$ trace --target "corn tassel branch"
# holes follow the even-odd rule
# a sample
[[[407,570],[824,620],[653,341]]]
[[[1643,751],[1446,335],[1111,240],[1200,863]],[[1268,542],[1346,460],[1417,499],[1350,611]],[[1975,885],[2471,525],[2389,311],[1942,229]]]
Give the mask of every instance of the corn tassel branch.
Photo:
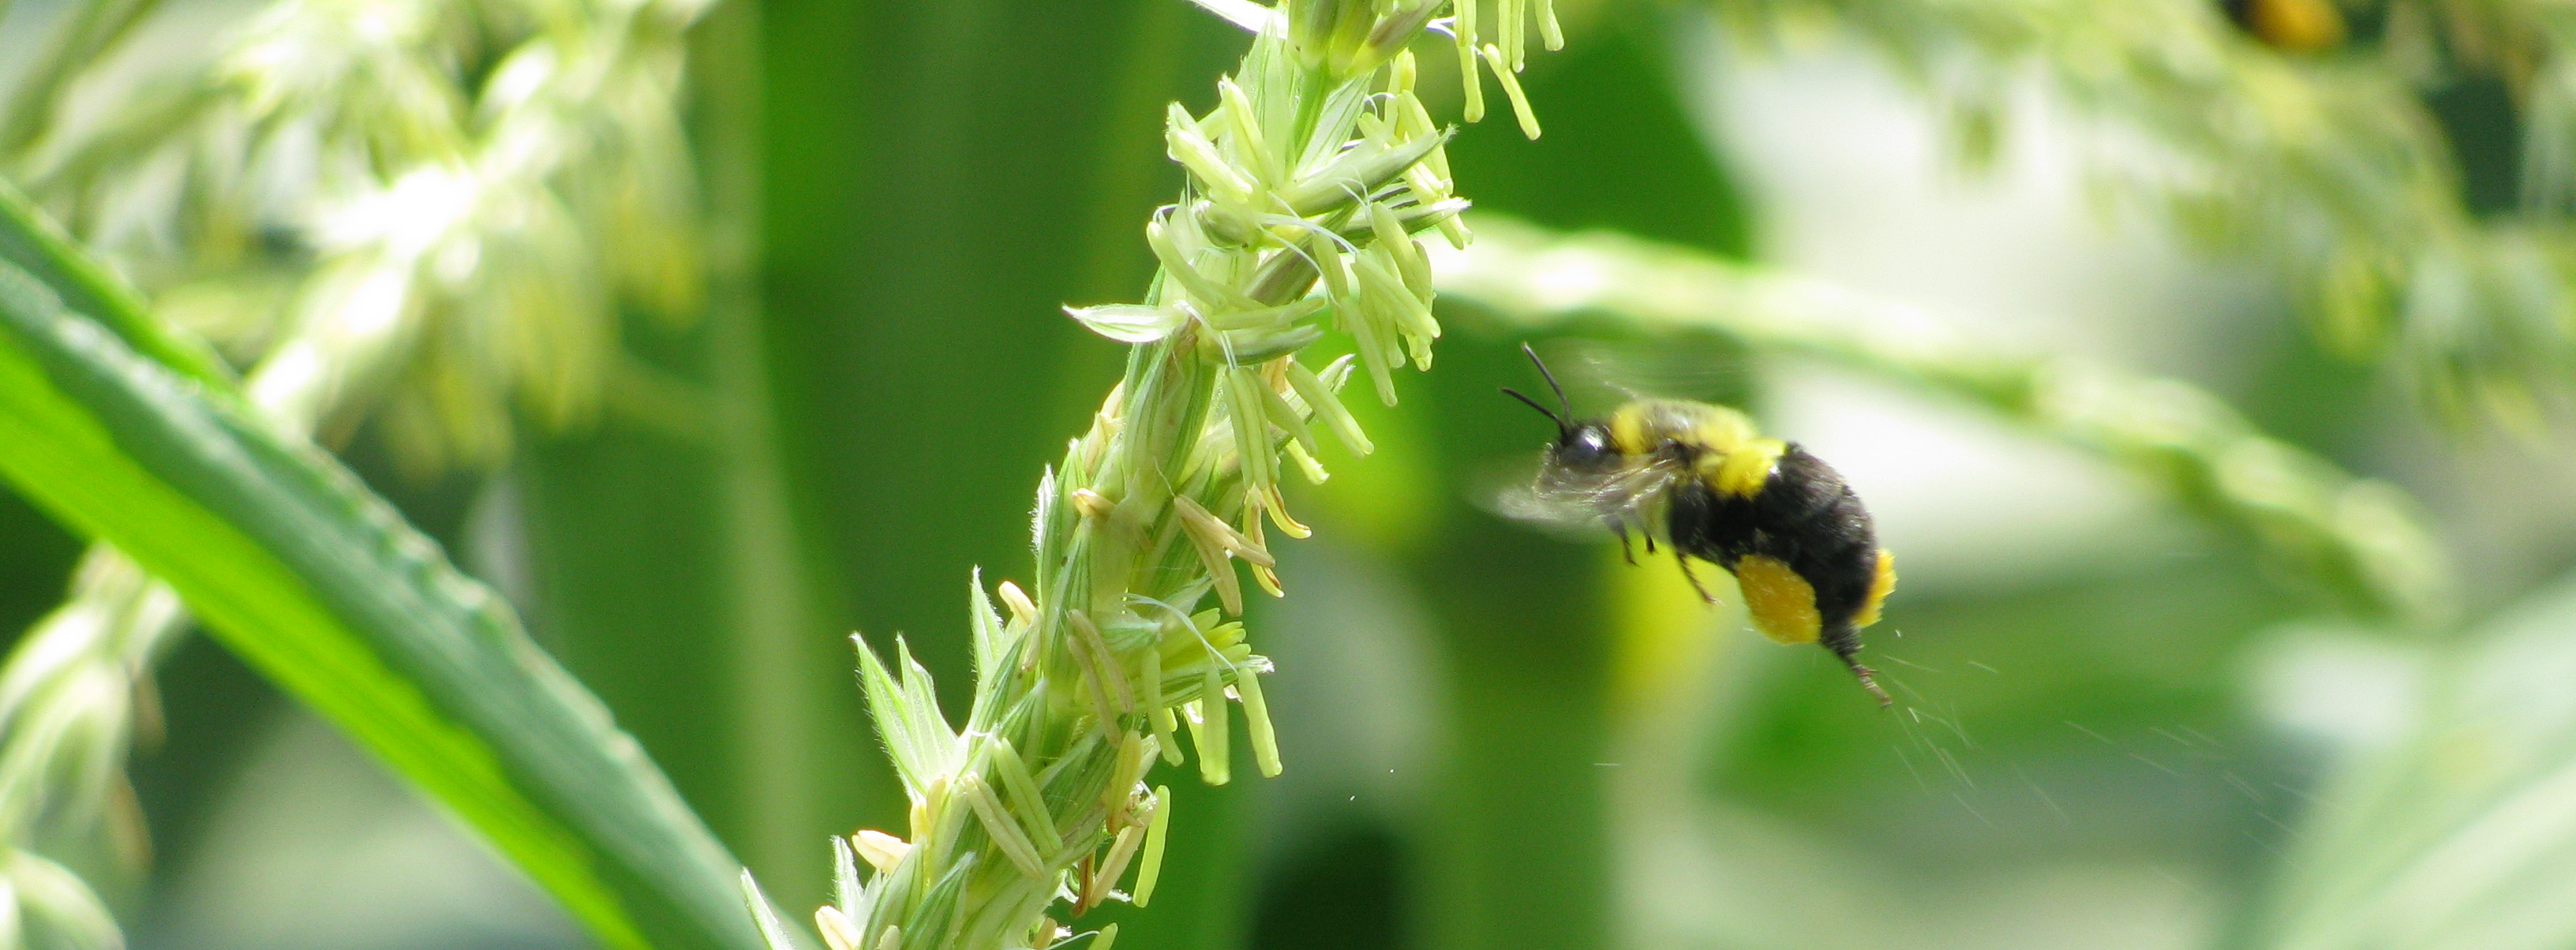
[[[1171,794],[1143,781],[1154,760],[1181,764],[1185,730],[1204,782],[1229,782],[1238,702],[1253,765],[1266,776],[1282,768],[1258,677],[1271,666],[1245,639],[1243,565],[1257,590],[1281,595],[1268,533],[1307,536],[1280,497],[1283,470],[1321,480],[1321,432],[1360,455],[1370,447],[1338,395],[1354,375],[1392,406],[1398,367],[1428,368],[1440,327],[1432,315],[1430,257],[1415,235],[1430,231],[1467,243],[1442,146],[1450,136],[1417,99],[1411,38],[1436,25],[1454,38],[1476,117],[1478,63],[1492,67],[1527,134],[1538,130],[1515,80],[1529,24],[1553,47],[1558,31],[1546,4],[1491,3],[1493,42],[1480,41],[1476,4],[1441,0],[1288,0],[1275,8],[1240,2],[1202,2],[1257,35],[1238,72],[1218,82],[1218,105],[1201,116],[1173,104],[1166,119],[1167,151],[1189,174],[1181,199],[1154,212],[1144,235],[1162,267],[1141,303],[1066,308],[1093,331],[1133,346],[1124,376],[1039,488],[1033,526],[1037,565],[1032,585],[972,583],[969,599],[978,690],[962,726],[953,726],[936,704],[928,675],[898,640],[891,663],[861,644],[861,684],[911,803],[907,835],[868,831],[838,842],[837,898],[814,917],[833,950],[1046,947],[1073,935],[1050,914],[1060,899],[1074,917],[1110,899],[1146,905],[1158,876]],[[1316,369],[1300,357],[1332,328],[1344,333],[1353,351]]]

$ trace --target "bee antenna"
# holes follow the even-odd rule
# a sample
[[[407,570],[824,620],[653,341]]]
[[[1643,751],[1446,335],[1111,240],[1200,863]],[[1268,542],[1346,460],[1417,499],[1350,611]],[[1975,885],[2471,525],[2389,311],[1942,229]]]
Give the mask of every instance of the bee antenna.
[[[1505,394],[1517,399],[1546,416],[1556,423],[1562,433],[1570,432],[1570,427],[1564,417],[1524,394],[1505,386],[1501,391]]]
[[[1552,418],[1567,419],[1573,416],[1570,403],[1566,393],[1548,368],[1528,342],[1524,342],[1521,347],[1524,353],[1528,357],[1557,396],[1563,409],[1563,415],[1550,414]]]

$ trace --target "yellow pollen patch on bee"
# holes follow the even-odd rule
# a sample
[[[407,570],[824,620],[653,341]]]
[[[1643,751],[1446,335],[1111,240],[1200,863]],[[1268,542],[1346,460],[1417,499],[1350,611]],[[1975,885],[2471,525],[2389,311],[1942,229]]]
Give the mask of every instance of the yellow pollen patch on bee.
[[[1880,620],[1881,608],[1886,597],[1892,592],[1897,580],[1893,553],[1881,548],[1877,553],[1877,558],[1872,583],[1853,622],[1855,627],[1867,627]]]
[[[1713,487],[1723,494],[1749,499],[1758,494],[1767,482],[1773,469],[1787,449],[1785,442],[1769,439],[1756,439],[1748,441],[1725,455],[1712,481]]]
[[[1821,634],[1821,621],[1812,586],[1785,563],[1769,556],[1756,554],[1743,557],[1733,568],[1757,632],[1781,644],[1815,643]]]

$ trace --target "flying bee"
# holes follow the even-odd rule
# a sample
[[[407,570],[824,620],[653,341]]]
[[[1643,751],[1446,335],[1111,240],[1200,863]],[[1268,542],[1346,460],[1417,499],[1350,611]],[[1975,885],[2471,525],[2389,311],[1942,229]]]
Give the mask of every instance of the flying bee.
[[[1780,644],[1819,643],[1839,657],[1884,707],[1893,701],[1874,679],[1875,670],[1858,662],[1859,630],[1876,622],[1896,579],[1892,554],[1877,546],[1871,517],[1837,471],[1796,444],[1762,437],[1745,414],[1729,408],[1681,400],[1633,399],[1602,420],[1576,418],[1564,391],[1533,349],[1522,347],[1559,399],[1558,411],[1508,387],[1503,391],[1546,416],[1559,427],[1521,512],[1552,520],[1602,524],[1617,536],[1632,565],[1631,532],[1641,535],[1650,556],[1660,539],[1671,548],[1683,572],[1705,601],[1717,602],[1690,567],[1692,557],[1717,564],[1736,577],[1755,628]]]

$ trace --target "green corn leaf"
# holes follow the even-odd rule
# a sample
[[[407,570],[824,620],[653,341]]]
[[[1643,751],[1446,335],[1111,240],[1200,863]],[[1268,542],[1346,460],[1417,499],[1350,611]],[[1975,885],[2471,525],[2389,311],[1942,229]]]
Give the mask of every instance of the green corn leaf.
[[[2564,685],[2576,671],[2576,583],[2563,582],[2510,608],[2484,630],[2432,662],[2424,706],[2410,736],[2353,761],[2308,819],[2282,871],[2262,946],[2279,950],[2357,950],[2374,946],[2431,950],[2543,950],[2576,945],[2576,903],[2564,898],[2576,884],[2576,705]]]
[[[759,947],[759,936],[742,913],[733,860],[597,700],[534,645],[499,598],[452,567],[439,549],[327,454],[273,432],[221,385],[160,363],[144,315],[123,309],[110,328],[78,307],[123,308],[132,296],[99,271],[68,268],[59,254],[33,274],[19,256],[55,251],[12,205],[0,223],[0,405],[0,474],[66,525],[118,547],[176,589],[221,641],[468,821],[611,947]]]
[[[6,180],[0,180],[0,261],[21,268],[48,286],[71,310],[97,320],[122,338],[126,345],[186,375],[228,389],[235,376],[208,345],[194,337],[171,329],[169,325],[148,317],[138,294],[80,249],[70,237],[36,210],[26,195]]]

